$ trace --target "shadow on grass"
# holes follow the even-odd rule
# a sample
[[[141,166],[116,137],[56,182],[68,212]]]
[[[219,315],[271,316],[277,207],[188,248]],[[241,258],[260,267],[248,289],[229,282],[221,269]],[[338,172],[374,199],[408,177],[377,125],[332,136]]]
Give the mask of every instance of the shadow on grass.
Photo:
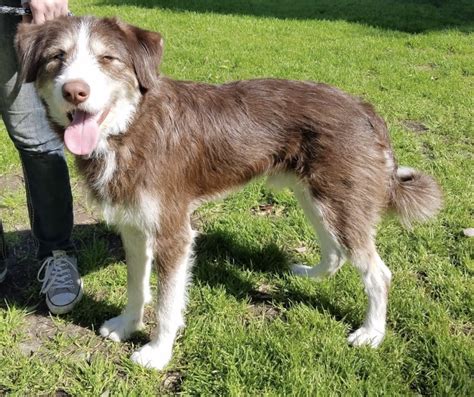
[[[463,31],[472,31],[474,18],[474,3],[470,0],[445,1],[441,0],[347,0],[247,0],[202,0],[198,1],[192,0],[98,0],[96,4],[118,6],[122,5],[137,6],[147,8],[159,8],[183,12],[213,13],[237,15],[247,15],[285,19],[293,19],[341,20],[369,25],[376,27],[413,33],[450,28],[454,28]]]
[[[293,260],[287,253],[282,251],[273,243],[262,247],[257,245],[241,245],[236,243],[237,237],[225,231],[213,231],[198,237],[195,248],[196,253],[194,272],[195,280],[212,288],[221,286],[228,294],[256,305],[281,306],[288,308],[296,304],[303,303],[321,311],[330,313],[337,320],[354,322],[350,308],[343,308],[333,303],[334,298],[322,292],[310,296],[290,284],[283,290],[262,291],[244,276],[245,271],[268,273],[282,277],[288,270],[288,263]],[[44,299],[39,295],[40,285],[36,278],[40,264],[34,258],[34,243],[29,231],[7,233],[7,239],[15,241],[14,248],[17,258],[17,263],[9,269],[7,278],[0,286],[0,308],[5,308],[7,304],[19,307],[33,308],[37,315],[49,315]],[[102,224],[76,225],[73,237],[79,253],[80,269],[82,276],[114,263],[124,260],[124,254],[119,237]],[[82,301],[66,318],[83,327],[97,331],[102,322],[121,313],[122,306],[111,304],[94,296],[84,294]],[[147,339],[142,334],[139,339]]]
[[[237,243],[238,237],[222,231],[213,231],[200,236],[196,242],[196,257],[194,271],[194,279],[212,288],[217,287],[224,288],[227,293],[239,299],[246,299],[252,304],[289,307],[299,304],[305,304],[319,311],[329,313],[335,320],[348,322],[352,326],[361,320],[351,307],[343,307],[337,303],[337,296],[329,296],[324,290],[316,289],[315,294],[309,295],[291,283],[286,283],[284,289],[263,290],[242,276],[242,270],[271,274],[275,276],[284,277],[289,274],[289,264],[297,262],[290,253],[280,250],[277,245],[272,243],[262,247],[255,245],[241,245]]]

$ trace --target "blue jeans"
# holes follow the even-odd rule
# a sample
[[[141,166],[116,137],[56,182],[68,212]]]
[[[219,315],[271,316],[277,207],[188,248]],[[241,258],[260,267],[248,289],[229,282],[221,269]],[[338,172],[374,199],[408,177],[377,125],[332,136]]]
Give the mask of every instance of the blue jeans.
[[[13,40],[17,25],[21,19],[17,17],[0,15],[0,112],[9,135],[18,151],[22,162],[30,221],[33,234],[38,243],[38,258],[41,259],[50,255],[52,250],[73,250],[71,235],[73,223],[73,215],[72,198],[67,165],[65,158],[63,145],[59,138],[50,128],[47,121],[44,108],[34,89],[33,84],[17,84],[16,80],[18,67],[13,46]],[[12,5],[17,5],[20,1],[11,1]],[[8,3],[3,0],[2,4]]]

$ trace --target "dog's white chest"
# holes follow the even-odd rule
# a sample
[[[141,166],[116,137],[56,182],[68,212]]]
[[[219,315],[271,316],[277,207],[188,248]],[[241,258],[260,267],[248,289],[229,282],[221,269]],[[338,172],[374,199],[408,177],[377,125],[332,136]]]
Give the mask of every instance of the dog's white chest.
[[[101,203],[104,218],[107,223],[118,226],[129,226],[134,227],[143,231],[149,231],[158,229],[159,225],[160,208],[159,199],[145,193],[142,193],[138,204],[134,205],[119,204],[115,204],[105,201]]]

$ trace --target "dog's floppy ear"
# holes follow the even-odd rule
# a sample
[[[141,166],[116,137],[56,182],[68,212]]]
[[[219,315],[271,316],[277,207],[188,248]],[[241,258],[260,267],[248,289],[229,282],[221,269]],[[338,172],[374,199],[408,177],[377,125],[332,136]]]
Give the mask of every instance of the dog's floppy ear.
[[[136,75],[142,92],[145,92],[155,84],[159,74],[158,69],[161,61],[163,50],[163,38],[159,33],[145,30],[134,26],[119,22],[120,27],[126,34],[128,48],[131,53],[133,63]]]
[[[15,39],[15,47],[20,68],[20,81],[26,81],[27,83],[35,81],[37,76],[38,71],[41,65],[41,55],[44,50],[44,41],[42,36],[39,32],[42,25],[38,25],[26,23],[19,23]]]

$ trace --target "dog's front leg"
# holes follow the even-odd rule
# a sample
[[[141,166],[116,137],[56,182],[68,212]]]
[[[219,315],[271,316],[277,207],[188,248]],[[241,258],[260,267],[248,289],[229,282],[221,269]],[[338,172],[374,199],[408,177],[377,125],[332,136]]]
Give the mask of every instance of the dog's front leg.
[[[193,233],[188,220],[182,226],[175,219],[168,227],[164,226],[156,240],[155,248],[157,253],[155,257],[159,283],[158,287],[157,320],[157,327],[150,342],[134,353],[131,358],[134,362],[149,368],[162,369],[171,359],[174,340],[179,329],[184,326],[184,312],[186,301],[186,288],[188,281],[191,264],[193,237]]]
[[[100,329],[100,334],[105,337],[118,342],[128,338],[134,332],[140,329],[143,325],[142,321],[144,309],[144,305],[151,299],[149,288],[149,284],[151,265],[153,258],[153,239],[135,227],[127,226],[121,226],[120,231],[126,255],[127,271],[127,296],[128,300],[127,305],[122,314],[107,321],[103,325]]]

